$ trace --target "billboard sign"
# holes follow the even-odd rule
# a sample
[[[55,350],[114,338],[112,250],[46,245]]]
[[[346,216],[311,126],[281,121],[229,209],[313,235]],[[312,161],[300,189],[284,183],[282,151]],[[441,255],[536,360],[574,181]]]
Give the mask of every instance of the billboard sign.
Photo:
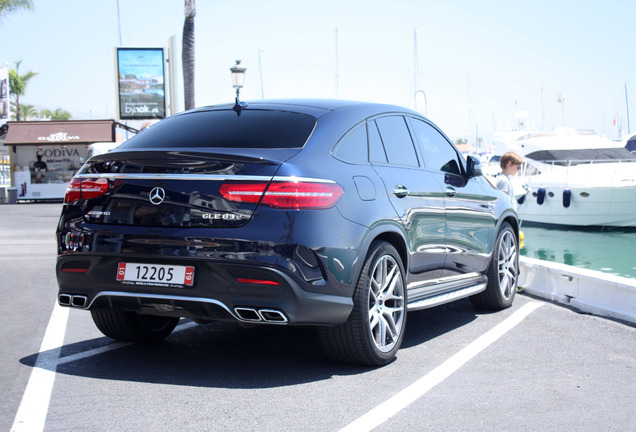
[[[0,68],[0,124],[6,122],[9,118],[9,111],[10,107],[9,100],[9,87],[8,72],[8,68]]]
[[[166,117],[165,83],[164,78],[164,53],[163,48],[116,48],[116,56],[118,83],[119,119],[126,120],[161,119]]]

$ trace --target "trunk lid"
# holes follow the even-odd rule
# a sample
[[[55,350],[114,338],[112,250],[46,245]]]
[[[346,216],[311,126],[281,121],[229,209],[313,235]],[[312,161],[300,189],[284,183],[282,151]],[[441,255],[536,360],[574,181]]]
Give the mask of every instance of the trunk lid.
[[[212,152],[196,149],[192,151],[125,151],[113,152],[94,157],[75,176],[74,182],[83,182],[77,188],[81,194],[77,196],[85,221],[97,224],[112,224],[119,225],[218,228],[240,227],[248,222],[259,203],[232,202],[224,199],[218,190],[223,184],[247,182],[269,184],[283,161],[297,153],[299,149],[277,149],[241,150],[233,149],[232,153],[224,153],[222,149],[216,149]],[[95,190],[95,196],[89,195]]]

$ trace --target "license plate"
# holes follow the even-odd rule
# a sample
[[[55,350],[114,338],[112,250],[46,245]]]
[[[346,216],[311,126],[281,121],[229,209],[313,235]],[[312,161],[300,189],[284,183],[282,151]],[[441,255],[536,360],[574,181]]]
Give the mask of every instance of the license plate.
[[[142,285],[188,286],[192,286],[194,277],[194,266],[165,265],[134,263],[119,263],[116,280],[118,281]]]

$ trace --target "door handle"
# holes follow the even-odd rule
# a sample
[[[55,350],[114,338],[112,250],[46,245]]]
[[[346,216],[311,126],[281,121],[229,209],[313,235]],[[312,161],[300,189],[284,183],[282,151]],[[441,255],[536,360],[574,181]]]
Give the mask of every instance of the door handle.
[[[393,194],[397,197],[400,198],[402,198],[408,195],[409,191],[408,190],[405,186],[401,185],[396,185],[394,188]]]
[[[456,194],[457,193],[455,189],[454,188],[449,186],[450,187],[447,187],[445,191],[447,196],[452,197],[454,197]]]

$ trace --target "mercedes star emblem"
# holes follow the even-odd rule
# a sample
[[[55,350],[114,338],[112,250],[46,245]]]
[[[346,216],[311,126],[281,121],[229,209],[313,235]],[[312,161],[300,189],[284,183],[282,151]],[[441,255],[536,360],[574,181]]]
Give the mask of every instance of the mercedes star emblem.
[[[160,187],[156,187],[151,190],[151,191],[149,195],[149,200],[152,204],[157,205],[161,204],[164,200],[166,196],[165,190]]]

